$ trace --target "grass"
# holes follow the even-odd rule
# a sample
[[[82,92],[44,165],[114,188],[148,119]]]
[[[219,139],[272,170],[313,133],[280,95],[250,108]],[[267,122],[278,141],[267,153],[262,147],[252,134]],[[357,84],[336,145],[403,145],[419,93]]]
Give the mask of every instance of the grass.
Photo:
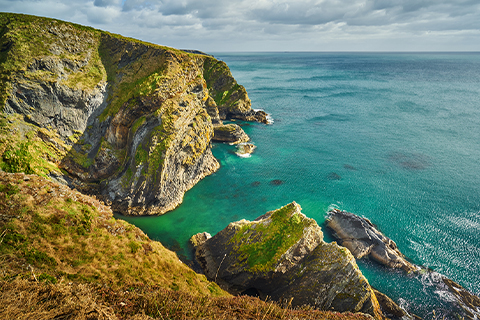
[[[366,315],[317,311],[306,308],[291,308],[289,303],[276,303],[245,296],[231,296],[179,261],[177,256],[157,242],[151,240],[137,228],[125,222],[113,218],[110,208],[94,198],[83,195],[65,186],[58,185],[38,176],[18,173],[13,174],[0,171],[0,262],[0,319],[60,318],[77,319],[272,319],[368,319]],[[277,219],[289,219],[290,207],[284,207],[275,213]]]
[[[234,243],[234,249],[239,256],[240,261],[246,259],[250,271],[266,272],[271,271],[283,254],[302,237],[305,228],[314,223],[314,221],[300,216],[297,210],[296,204],[292,203],[274,211],[271,215],[269,223],[253,223],[242,226],[235,234],[231,241]]]
[[[2,244],[0,248],[0,260],[4,262],[0,267],[0,273],[5,276],[30,277],[30,270],[24,270],[23,265],[30,265],[41,273],[49,274],[59,281],[72,278],[81,279],[116,286],[143,284],[171,287],[174,283],[181,290],[195,294],[211,294],[210,284],[204,276],[193,274],[189,268],[179,261],[177,256],[163,247],[160,243],[151,240],[139,229],[121,220],[114,219],[110,208],[93,198],[81,194],[66,187],[52,183],[38,176],[18,174],[8,174],[0,171],[0,212],[6,213],[9,218],[0,220],[0,234],[2,234]],[[173,274],[179,279],[174,281]],[[220,290],[218,294],[226,294]]]
[[[59,171],[57,161],[66,155],[71,146],[66,145],[55,132],[26,123],[25,123],[20,115],[11,115],[7,116],[0,112],[0,169],[10,173],[19,172],[30,174],[34,173],[45,177],[52,171]]]
[[[5,319],[133,319],[139,320],[154,319],[229,319],[257,319],[268,320],[275,319],[348,320],[366,320],[372,318],[362,314],[330,312],[312,310],[308,308],[291,308],[288,300],[284,305],[247,296],[232,297],[234,296],[220,297],[196,296],[183,292],[157,286],[147,286],[123,287],[117,290],[108,287],[92,284],[81,284],[74,282],[51,283],[52,277],[42,273],[36,277],[39,282],[17,279],[10,281],[0,281],[0,289],[3,293],[0,297],[0,318]]]

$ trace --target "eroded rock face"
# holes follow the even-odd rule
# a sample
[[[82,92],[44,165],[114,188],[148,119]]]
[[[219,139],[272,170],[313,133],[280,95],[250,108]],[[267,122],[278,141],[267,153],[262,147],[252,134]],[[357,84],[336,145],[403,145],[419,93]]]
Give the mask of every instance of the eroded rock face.
[[[388,267],[395,268],[400,268],[410,273],[418,268],[406,260],[403,255],[398,249],[394,241],[385,236],[375,228],[375,227],[368,219],[362,218],[351,213],[335,209],[331,211],[326,225],[333,230],[335,236],[341,245],[349,249],[352,254],[357,258],[361,258],[367,256],[376,261]]]
[[[257,112],[253,111],[245,88],[236,82],[226,64],[208,55],[189,53],[169,48],[152,45],[59,21],[28,17],[29,28],[18,29],[9,19],[3,19],[1,42],[10,44],[3,48],[8,51],[6,64],[12,66],[1,75],[6,82],[0,93],[0,100],[5,101],[2,116],[15,118],[16,124],[22,127],[16,140],[10,138],[10,145],[15,149],[15,143],[21,144],[27,136],[42,139],[35,142],[46,161],[34,159],[33,172],[51,176],[82,191],[99,194],[117,211],[130,215],[160,214],[173,209],[181,203],[184,193],[201,179],[217,170],[220,165],[211,152],[211,142],[214,135],[214,125],[229,128],[233,126],[221,126],[221,119],[240,119],[257,121]],[[240,127],[222,137],[232,143],[245,141],[249,138]],[[35,40],[18,44],[23,39]],[[14,32],[22,32],[22,37],[16,36]],[[18,15],[13,21],[24,18]]]
[[[231,293],[255,292],[262,297],[268,296],[275,300],[292,299],[292,305],[297,306],[307,304],[322,310],[350,311],[367,313],[378,319],[382,318],[378,303],[372,289],[357,267],[355,259],[348,250],[333,243],[324,243],[321,229],[316,222],[303,214],[299,205],[294,202],[277,210],[269,212],[253,221],[242,220],[231,224],[211,238],[199,235],[194,238],[196,243],[196,258],[208,278],[215,281]]]
[[[236,144],[249,141],[249,137],[248,136],[239,125],[231,123],[232,124],[220,124],[214,126],[214,133],[213,140],[219,142],[226,142]]]

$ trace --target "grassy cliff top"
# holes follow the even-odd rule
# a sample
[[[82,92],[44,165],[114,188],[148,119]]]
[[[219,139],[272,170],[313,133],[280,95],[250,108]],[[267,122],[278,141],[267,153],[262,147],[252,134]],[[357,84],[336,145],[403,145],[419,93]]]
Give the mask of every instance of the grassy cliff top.
[[[113,217],[109,207],[95,199],[35,175],[11,174],[0,171],[0,276],[0,319],[36,318],[103,319],[320,319],[342,320],[351,319],[366,320],[370,317],[360,314],[315,311],[308,308],[292,309],[289,304],[281,305],[246,296],[232,297],[179,261],[176,255],[148,237],[136,227]]]
[[[0,171],[0,230],[1,238],[0,255],[4,262],[1,267],[4,277],[13,277],[30,278],[34,273],[38,279],[43,279],[53,283],[65,280],[78,280],[95,283],[104,283],[114,287],[128,285],[152,285],[204,295],[224,295],[225,293],[214,284],[207,281],[205,277],[197,274],[181,262],[175,254],[165,248],[158,242],[150,240],[141,230],[130,224],[114,218],[111,209],[96,199],[82,194],[65,186],[53,183],[35,175],[9,174]]]

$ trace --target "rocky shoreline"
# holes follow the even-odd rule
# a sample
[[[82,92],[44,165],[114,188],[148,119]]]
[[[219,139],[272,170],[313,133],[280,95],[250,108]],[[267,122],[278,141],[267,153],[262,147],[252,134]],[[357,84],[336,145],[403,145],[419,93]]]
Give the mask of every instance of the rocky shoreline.
[[[384,235],[367,219],[348,212],[337,210],[330,211],[325,225],[339,242],[340,246],[335,243],[324,243],[322,230],[313,219],[309,219],[302,213],[299,205],[294,202],[279,209],[267,213],[252,221],[243,220],[231,223],[213,237],[207,233],[196,234],[190,239],[195,251],[195,260],[209,280],[214,281],[231,294],[249,294],[278,301],[289,301],[295,306],[309,305],[322,310],[346,311],[367,313],[377,319],[421,319],[402,308],[386,295],[371,287],[356,265],[356,259],[368,258],[388,268],[400,270],[415,277],[427,277],[430,285],[435,286],[438,293],[443,292],[451,307],[449,316],[474,320],[480,316],[480,299],[446,277],[433,271],[413,264],[406,259],[393,241]]]
[[[242,220],[232,223],[213,237],[203,233],[193,236],[191,241],[195,248],[195,257],[208,279],[216,282],[224,289],[233,294],[255,294],[262,298],[269,297],[274,300],[291,301],[293,306],[309,305],[322,310],[346,311],[367,313],[377,319],[383,319],[379,304],[372,289],[357,267],[355,259],[348,250],[333,243],[324,243],[322,230],[314,220],[308,218],[302,213],[299,205],[294,202],[277,210],[269,212],[253,221]]]

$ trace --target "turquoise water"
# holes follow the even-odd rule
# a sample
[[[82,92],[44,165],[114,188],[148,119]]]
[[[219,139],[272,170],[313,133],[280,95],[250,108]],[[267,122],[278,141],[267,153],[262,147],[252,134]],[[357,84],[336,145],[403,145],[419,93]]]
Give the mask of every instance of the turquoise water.
[[[327,242],[333,240],[323,226],[328,209],[334,207],[367,217],[384,233],[396,242],[400,250],[414,263],[428,267],[454,280],[475,294],[480,295],[480,53],[231,53],[214,55],[227,63],[238,82],[246,87],[254,108],[263,109],[273,117],[274,123],[270,125],[247,123],[243,127],[257,147],[251,158],[240,158],[234,154],[235,147],[224,144],[215,144],[212,151],[222,165],[219,171],[203,180],[185,195],[183,204],[175,211],[159,217],[124,218],[140,227],[151,237],[158,240],[187,258],[191,256],[187,242],[191,235],[205,231],[214,234],[224,228],[229,222],[241,219],[254,219],[265,212],[295,201],[301,205],[305,214],[315,219],[323,228]],[[449,309],[448,304],[429,279],[407,276],[400,272],[393,272],[364,260],[358,263],[371,284],[420,316],[428,316],[434,310]],[[274,184],[271,180],[281,180],[281,184]]]

